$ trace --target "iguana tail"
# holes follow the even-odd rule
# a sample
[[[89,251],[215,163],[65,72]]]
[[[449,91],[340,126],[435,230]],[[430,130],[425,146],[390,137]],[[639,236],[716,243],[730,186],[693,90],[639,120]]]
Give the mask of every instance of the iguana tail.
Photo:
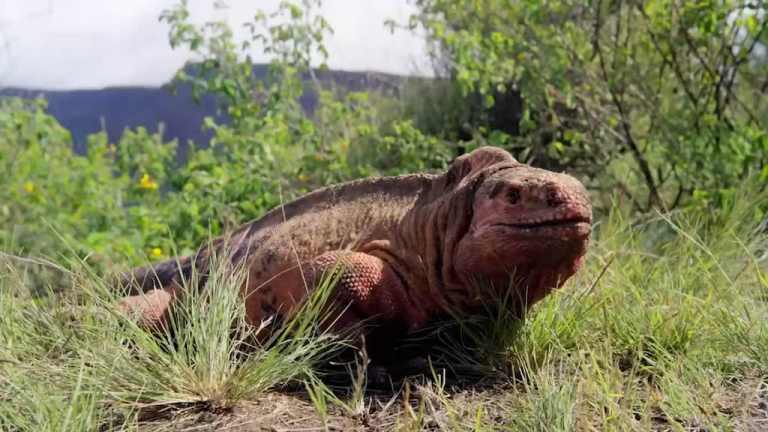
[[[174,258],[158,263],[130,270],[119,275],[118,282],[118,286],[122,289],[127,290],[127,295],[134,295],[156,289],[169,288],[175,281],[181,285],[190,280],[192,274],[193,260],[190,256],[189,257]]]
[[[192,281],[194,272],[194,284],[198,287],[204,286],[207,280],[210,267],[216,265],[217,257],[223,258],[227,256],[230,263],[236,265],[243,262],[249,252],[247,239],[248,229],[239,234],[237,241],[231,241],[231,237],[222,237],[215,239],[203,246],[190,256],[172,258],[168,260],[147,266],[130,270],[120,275],[119,280],[119,287],[125,288],[130,296],[156,289],[170,288],[175,282],[178,286],[189,286]]]

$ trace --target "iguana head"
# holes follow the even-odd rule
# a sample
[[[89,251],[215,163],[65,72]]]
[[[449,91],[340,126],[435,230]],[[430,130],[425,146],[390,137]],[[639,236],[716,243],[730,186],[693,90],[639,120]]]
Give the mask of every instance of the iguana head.
[[[584,186],[576,179],[568,175],[535,168],[518,162],[507,153],[494,148],[481,148],[468,155],[465,160],[455,162],[464,165],[463,189],[469,198],[464,202],[468,211],[471,205],[471,217],[461,238],[456,245],[453,265],[460,273],[500,283],[513,275],[517,285],[524,285],[528,304],[534,303],[574,274],[581,264],[590,235],[592,218],[590,201]]]

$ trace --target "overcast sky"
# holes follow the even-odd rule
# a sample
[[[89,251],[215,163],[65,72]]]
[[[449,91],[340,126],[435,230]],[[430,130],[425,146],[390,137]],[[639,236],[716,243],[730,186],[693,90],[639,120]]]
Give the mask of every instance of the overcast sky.
[[[0,86],[55,89],[94,88],[121,85],[159,85],[168,81],[189,56],[187,52],[171,50],[167,37],[168,26],[157,19],[162,10],[174,5],[177,0],[0,0]],[[321,14],[331,23],[335,33],[325,42],[330,54],[328,64],[332,69],[369,70],[403,74],[429,74],[423,39],[401,30],[391,34],[383,25],[384,20],[391,18],[404,23],[414,7],[405,0],[324,0]],[[190,9],[197,20],[224,18],[236,27],[258,9],[273,11],[280,0],[228,0],[229,9],[215,12],[212,0],[189,0]],[[267,59],[255,52],[253,56],[258,62]]]

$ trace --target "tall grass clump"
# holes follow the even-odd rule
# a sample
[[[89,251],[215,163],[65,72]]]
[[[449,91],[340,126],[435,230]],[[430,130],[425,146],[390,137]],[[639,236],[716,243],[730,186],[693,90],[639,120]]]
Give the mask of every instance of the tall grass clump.
[[[330,273],[300,307],[295,316],[282,323],[266,323],[258,327],[246,324],[241,290],[245,272],[228,263],[227,259],[213,257],[203,288],[197,289],[201,273],[193,270],[191,279],[184,282],[184,290],[167,326],[153,335],[116,310],[117,293],[107,280],[98,276],[83,264],[71,276],[73,285],[67,293],[31,297],[22,272],[10,262],[5,263],[0,298],[0,425],[9,430],[86,430],[107,424],[126,423],[147,408],[203,406],[213,409],[228,408],[238,401],[295,382],[320,382],[314,367],[333,354],[343,342],[325,331],[323,324],[334,318],[327,305],[335,279]]]
[[[334,280],[329,278],[312,293],[293,318],[283,324],[265,323],[257,328],[245,322],[244,304],[240,290],[244,282],[244,271],[229,264],[227,259],[214,257],[203,288],[197,288],[200,274],[194,270],[191,280],[185,282],[183,293],[171,316],[170,325],[159,335],[152,335],[139,328],[134,322],[121,316],[109,316],[110,323],[100,322],[88,330],[105,339],[107,348],[97,351],[83,350],[83,354],[95,369],[112,383],[104,388],[110,399],[124,404],[142,406],[199,403],[225,407],[236,401],[291,382],[315,377],[314,366],[335,351],[340,342],[320,329],[330,310],[326,308]],[[94,292],[104,292],[105,288],[98,279],[92,280]]]
[[[107,423],[116,425],[128,418],[128,411],[119,416],[102,404],[103,395],[98,386],[91,385],[89,368],[79,356],[74,342],[81,337],[75,324],[75,305],[49,290],[41,295],[37,287],[37,278],[30,274],[28,265],[19,265],[19,260],[4,255],[0,259],[0,430],[19,431],[70,431],[93,430]],[[53,265],[52,273],[62,276],[63,268]],[[28,262],[34,271],[43,261]]]

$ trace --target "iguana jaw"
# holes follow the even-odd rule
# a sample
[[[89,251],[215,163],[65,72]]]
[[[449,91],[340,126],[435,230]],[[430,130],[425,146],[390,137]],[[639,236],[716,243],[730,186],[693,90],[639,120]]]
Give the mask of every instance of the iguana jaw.
[[[543,219],[528,220],[511,223],[498,223],[493,225],[493,227],[498,227],[516,234],[527,237],[564,237],[577,239],[587,237],[591,232],[591,218],[581,215],[575,215],[573,216],[559,217],[548,219]]]

